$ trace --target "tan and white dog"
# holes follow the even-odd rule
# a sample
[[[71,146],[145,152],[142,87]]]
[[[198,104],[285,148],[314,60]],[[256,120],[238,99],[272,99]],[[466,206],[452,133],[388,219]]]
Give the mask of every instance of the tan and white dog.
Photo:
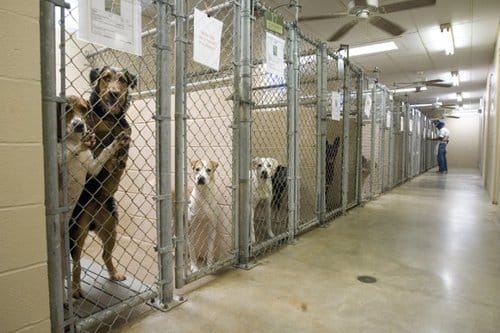
[[[221,231],[221,227],[219,216],[219,208],[217,202],[216,195],[217,191],[215,179],[215,172],[219,164],[215,161],[197,160],[191,160],[192,174],[192,178],[194,185],[189,199],[188,210],[188,236],[187,243],[192,272],[198,270],[197,265],[200,259],[207,264],[213,263],[216,249],[216,241],[219,239]]]
[[[257,157],[252,160],[251,176],[252,182],[252,205],[250,221],[250,238],[252,243],[255,243],[256,239],[255,234],[255,221],[254,223],[255,210],[260,203],[263,203],[265,210],[265,218],[268,237],[273,238],[274,234],[272,230],[271,219],[271,203],[273,194],[272,187],[272,177],[276,170],[279,163],[276,159],[267,157]]]
[[[59,189],[60,200],[62,201],[63,191],[67,190],[68,202],[68,206],[73,207],[78,199],[83,189],[86,179],[87,174],[94,176],[100,172],[107,160],[121,148],[130,143],[130,137],[123,132],[116,138],[112,144],[107,147],[94,159],[91,149],[95,144],[96,140],[94,135],[87,132],[87,126],[84,119],[85,114],[89,112],[90,106],[88,102],[82,98],[77,96],[69,96],[67,105],[64,116],[65,120],[65,127],[62,142],[57,145],[57,159],[58,163],[59,177],[62,178],[63,171],[67,169],[67,183],[64,189],[61,185]],[[62,184],[62,180],[58,183]]]

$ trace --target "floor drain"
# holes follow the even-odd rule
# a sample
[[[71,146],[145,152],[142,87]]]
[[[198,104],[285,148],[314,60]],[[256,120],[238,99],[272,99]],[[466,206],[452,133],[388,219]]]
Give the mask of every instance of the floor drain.
[[[364,283],[376,283],[377,281],[378,280],[374,277],[370,276],[359,276],[358,275],[357,280]]]

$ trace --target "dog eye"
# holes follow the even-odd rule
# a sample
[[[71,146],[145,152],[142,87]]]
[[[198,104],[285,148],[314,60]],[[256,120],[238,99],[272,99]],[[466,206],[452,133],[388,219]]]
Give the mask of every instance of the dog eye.
[[[194,170],[198,172],[200,171],[200,168],[198,167]]]
[[[268,164],[267,167],[270,168],[271,166],[271,164]]]
[[[213,170],[210,169],[205,170],[209,173]]]
[[[259,169],[261,166],[262,168],[262,164],[258,164]]]

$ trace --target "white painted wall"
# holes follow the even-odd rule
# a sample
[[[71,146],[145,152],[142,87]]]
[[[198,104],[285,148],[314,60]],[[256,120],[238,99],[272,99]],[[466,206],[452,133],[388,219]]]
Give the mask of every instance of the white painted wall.
[[[479,130],[480,118],[478,113],[453,113],[456,115],[460,116],[460,119],[450,118],[445,118],[446,127],[450,130],[450,135],[451,139],[448,147],[448,151],[447,155],[448,159],[448,165],[449,169],[458,168],[479,168]]]

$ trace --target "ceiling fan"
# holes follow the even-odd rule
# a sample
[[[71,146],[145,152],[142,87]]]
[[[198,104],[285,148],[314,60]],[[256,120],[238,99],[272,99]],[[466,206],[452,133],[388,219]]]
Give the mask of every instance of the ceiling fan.
[[[414,87],[415,88],[415,92],[420,92],[421,90],[425,90],[424,87],[434,87],[449,88],[453,86],[453,84],[449,82],[445,82],[444,80],[440,79],[434,79],[430,80],[426,80],[418,81],[403,83],[396,83],[393,85],[395,89],[399,89],[403,88]]]
[[[298,22],[336,18],[350,16],[354,17],[354,19],[344,25],[327,40],[330,41],[337,41],[354,27],[358,23],[361,21],[366,20],[371,24],[388,33],[394,36],[398,36],[404,33],[405,29],[398,25],[380,16],[374,15],[376,13],[385,14],[400,11],[408,10],[416,8],[435,5],[437,0],[410,0],[379,6],[379,0],[349,0],[347,6],[347,12],[336,13],[328,15],[324,15],[303,17],[299,17]]]
[[[414,104],[410,105],[412,106],[421,109],[431,109],[436,110],[440,109],[447,110],[453,110],[459,107],[455,104],[443,104],[438,97],[434,103]]]

